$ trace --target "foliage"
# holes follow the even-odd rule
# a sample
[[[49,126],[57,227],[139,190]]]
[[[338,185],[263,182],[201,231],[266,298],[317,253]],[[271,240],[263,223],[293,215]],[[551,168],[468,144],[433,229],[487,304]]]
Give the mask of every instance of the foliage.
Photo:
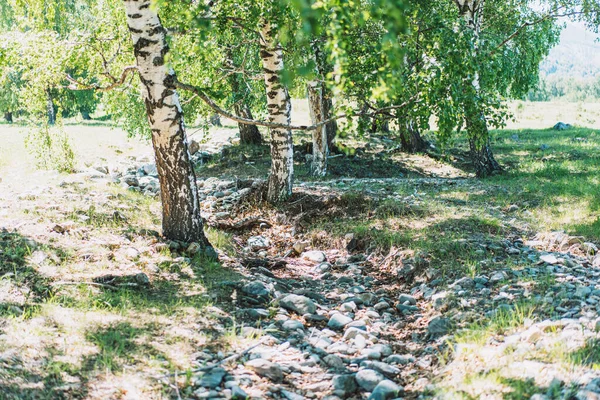
[[[46,122],[40,126],[30,128],[25,142],[28,149],[35,159],[38,167],[44,169],[55,169],[60,172],[70,173],[75,171],[75,154],[72,149],[69,139],[64,129],[60,115],[55,126],[51,126]]]

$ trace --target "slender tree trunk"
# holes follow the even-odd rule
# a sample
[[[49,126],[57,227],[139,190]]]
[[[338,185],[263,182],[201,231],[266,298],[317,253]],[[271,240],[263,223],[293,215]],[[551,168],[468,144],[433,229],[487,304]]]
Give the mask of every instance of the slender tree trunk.
[[[426,151],[429,146],[427,141],[422,137],[418,129],[412,121],[399,120],[398,122],[400,129],[400,135],[402,149],[404,152],[411,153],[417,153]]]
[[[334,142],[337,135],[337,130],[338,128],[337,121],[333,120],[326,124],[327,138],[327,145],[329,152],[337,151],[337,147]],[[323,88],[323,96],[324,118],[329,119],[333,117],[333,103],[330,92],[327,88]]]
[[[4,114],[4,118],[8,123],[12,124],[14,122],[13,117],[13,113],[11,112],[5,112]]]
[[[500,164],[495,159],[490,144],[489,134],[485,117],[475,106],[472,113],[466,113],[466,125],[468,132],[470,152],[472,162],[477,177],[484,178],[502,171]]]
[[[260,54],[263,66],[267,97],[268,120],[271,122],[289,125],[291,121],[291,100],[287,89],[281,80],[281,73],[284,67],[282,49],[276,38],[277,26],[265,21],[261,30]],[[267,199],[271,202],[283,201],[289,198],[292,193],[293,169],[293,146],[291,129],[271,128],[271,154],[272,164],[269,178]]]
[[[152,139],[160,184],[163,216],[163,235],[168,239],[199,243],[209,251],[210,245],[203,232],[203,221],[201,216],[195,175],[188,148],[188,144],[182,110],[177,93],[174,88],[175,72],[165,64],[165,57],[169,50],[166,40],[166,32],[157,14],[151,6],[151,0],[124,0],[127,17],[127,21],[133,42],[134,52],[142,85],[142,92],[152,133]]]
[[[311,166],[311,171],[314,176],[325,176],[327,168],[328,144],[328,138],[327,125],[324,125],[312,131],[313,153],[313,158]],[[313,81],[308,83],[307,87],[309,108],[312,124],[317,124],[325,120],[325,112],[323,90],[323,84]]]
[[[246,102],[247,90],[242,89],[244,86],[238,74],[232,74],[229,79],[232,91],[232,94],[235,101],[234,108],[236,114],[245,118],[253,119],[251,109]],[[238,124],[240,135],[240,144],[247,145],[258,145],[262,144],[262,137],[257,126],[240,123]],[[236,68],[233,51],[229,50],[227,55],[226,68]]]
[[[46,109],[48,121],[49,126],[50,125],[54,125],[56,122],[56,112],[54,106],[53,100],[49,89],[46,89]]]
[[[251,125],[240,123],[238,123],[240,134],[240,144],[251,145],[258,145],[262,144],[262,137],[256,125]],[[242,101],[235,103],[234,107],[236,114],[242,117],[249,119],[253,119],[253,114],[252,116],[251,109]]]
[[[465,122],[468,132],[470,153],[475,171],[478,177],[486,177],[498,172],[502,172],[502,167],[495,159],[491,150],[489,134],[487,123],[484,113],[478,101],[481,89],[480,84],[479,73],[475,71],[469,92],[473,92],[474,98],[465,104]],[[473,31],[474,42],[473,51],[475,54],[469,54],[470,57],[476,54],[478,50],[478,42],[480,27],[483,21],[483,11],[486,0],[455,0],[460,14],[465,21],[468,28]]]

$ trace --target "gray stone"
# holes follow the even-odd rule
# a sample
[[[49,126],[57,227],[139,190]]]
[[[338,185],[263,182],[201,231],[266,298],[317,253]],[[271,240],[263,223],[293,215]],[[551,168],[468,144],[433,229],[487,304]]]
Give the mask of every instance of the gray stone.
[[[144,273],[139,273],[135,275],[135,279],[138,284],[144,285],[148,285],[150,282],[150,280],[148,276]]]
[[[355,377],[356,382],[360,387],[369,392],[372,392],[375,388],[381,381],[385,380],[385,377],[380,373],[374,370],[370,369],[365,369],[358,371]]]
[[[316,305],[312,300],[307,297],[293,294],[289,294],[283,298],[279,302],[280,306],[290,311],[293,311],[301,315],[308,314],[314,314],[316,311]]]
[[[350,318],[340,313],[335,313],[330,319],[327,325],[330,328],[336,330],[341,330],[347,325],[353,321],[352,318]]]
[[[283,378],[283,371],[279,365],[263,359],[258,358],[258,359],[251,360],[246,363],[246,367],[250,369],[260,376],[265,377],[275,382],[280,382]]]
[[[408,305],[415,305],[417,304],[416,300],[413,296],[406,294],[401,294],[398,299],[399,303],[400,304],[404,304],[408,303]]]
[[[358,336],[362,336],[366,338],[369,336],[367,332],[361,329],[354,327],[350,327],[345,330],[343,337],[343,339],[347,340],[351,340],[357,337]]]
[[[369,400],[385,400],[392,399],[396,398],[399,394],[403,392],[403,388],[390,380],[385,380],[378,383],[369,397]]]
[[[285,399],[290,400],[304,400],[305,398],[304,396],[297,394],[293,392],[288,391],[288,390],[283,389],[279,391],[283,396]]]
[[[359,365],[367,369],[372,369],[377,371],[385,375],[391,376],[395,376],[401,372],[399,368],[395,367],[384,362],[378,361],[372,361],[366,360],[368,361],[364,361]]]
[[[127,185],[136,187],[139,186],[139,182],[136,176],[132,175],[127,175],[122,178],[123,180]]]
[[[203,375],[201,379],[198,383],[198,385],[203,387],[210,388],[214,388],[218,387],[221,383],[227,372],[222,368],[214,368]]]
[[[323,360],[325,364],[332,368],[337,369],[341,369],[345,368],[345,364],[342,359],[341,357],[332,354],[328,354],[330,355],[325,356]]]
[[[553,129],[558,131],[562,131],[570,129],[572,126],[569,124],[561,122],[559,122],[553,126]]]
[[[411,355],[399,355],[395,354],[388,357],[384,360],[388,363],[404,365],[415,362],[417,360]]]
[[[248,239],[247,244],[249,248],[253,251],[265,249],[269,248],[270,244],[270,240],[262,236],[253,236]]]
[[[451,324],[449,319],[439,316],[434,318],[429,322],[428,327],[428,334],[433,337],[437,336],[441,336],[447,334],[450,328]]]
[[[502,271],[500,271],[495,273],[490,277],[490,281],[493,283],[496,283],[507,279],[508,277],[506,273]]]
[[[338,391],[345,395],[353,393],[357,390],[357,386],[354,375],[346,374],[348,375],[338,375],[333,378],[333,387],[335,391]]]
[[[248,395],[238,386],[237,385],[233,385],[232,387],[231,385],[231,399],[234,400],[244,400],[248,399]]]
[[[314,251],[309,251],[302,253],[301,257],[304,259],[315,262],[316,263],[321,263],[326,261],[326,255],[322,251],[312,250]]]
[[[585,298],[591,294],[592,290],[592,289],[586,286],[578,286],[575,292],[575,297],[581,298]]]
[[[291,320],[291,319],[286,321],[282,324],[282,328],[287,331],[294,331],[300,329],[304,329],[304,325],[300,321],[296,320]]]
[[[270,291],[268,287],[262,282],[258,281],[254,281],[248,283],[242,287],[242,292],[250,296],[259,296],[266,297],[270,295]]]
[[[559,263],[559,261],[556,256],[555,256],[552,254],[548,254],[540,256],[540,260],[548,264],[554,265]]]

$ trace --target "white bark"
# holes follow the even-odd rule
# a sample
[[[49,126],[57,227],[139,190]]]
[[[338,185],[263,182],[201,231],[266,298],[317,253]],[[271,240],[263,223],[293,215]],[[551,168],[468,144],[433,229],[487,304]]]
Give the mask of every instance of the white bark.
[[[142,92],[152,133],[152,139],[161,188],[161,196],[163,211],[163,234],[170,239],[186,241],[196,241],[203,245],[209,245],[203,233],[203,222],[201,217],[195,175],[189,152],[182,110],[177,93],[174,88],[175,72],[165,64],[165,57],[169,50],[166,40],[166,32],[158,16],[151,6],[151,0],[124,0],[127,21],[132,38],[139,75],[142,85]]]
[[[327,170],[328,142],[328,138],[327,125],[323,125],[312,131],[313,153],[313,157],[311,167],[312,174],[315,176],[325,176]],[[325,120],[325,115],[323,89],[322,84],[316,81],[308,82],[307,88],[311,123],[315,125]]]
[[[265,21],[261,30],[260,53],[263,67],[267,98],[268,118],[269,122],[291,125],[291,101],[287,89],[281,80],[281,74],[284,68],[283,55],[282,49],[276,38],[277,26]],[[268,193],[267,198],[272,202],[282,201],[290,197],[292,192],[293,170],[293,153],[292,130],[283,128],[270,128],[271,140],[271,152],[272,164],[269,178]]]

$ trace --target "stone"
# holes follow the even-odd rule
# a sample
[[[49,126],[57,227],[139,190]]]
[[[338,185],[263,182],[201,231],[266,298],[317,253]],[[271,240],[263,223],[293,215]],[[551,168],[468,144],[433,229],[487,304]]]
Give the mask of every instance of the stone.
[[[397,364],[404,365],[415,362],[417,360],[411,355],[400,355],[396,354],[390,356],[385,359],[385,362],[393,364]]]
[[[230,391],[231,389],[231,399],[234,400],[244,400],[248,399],[248,395],[238,386],[236,385],[232,385]]]
[[[330,328],[336,330],[341,330],[347,325],[353,321],[352,318],[346,316],[340,313],[335,313],[330,319],[327,325]]]
[[[385,375],[392,376],[398,375],[402,371],[398,368],[390,365],[385,362],[377,361],[372,361],[366,360],[368,361],[364,361],[360,364],[363,368],[375,370]]]
[[[390,308],[390,304],[384,301],[378,302],[380,303],[375,304],[374,309],[377,311],[382,311]]]
[[[540,260],[548,264],[554,265],[559,263],[559,261],[556,256],[555,256],[552,254],[548,254],[540,256]]]
[[[221,383],[227,372],[222,368],[214,368],[204,374],[198,383],[198,385],[203,387],[212,389],[218,387]]]
[[[150,280],[147,274],[143,273],[137,273],[134,278],[137,283],[143,285],[148,285],[150,282]]]
[[[561,122],[557,122],[553,127],[554,130],[561,131],[567,130],[571,128],[572,126],[569,124]]]
[[[357,384],[354,375],[347,374],[345,375],[338,375],[333,378],[333,387],[334,391],[338,391],[345,395],[354,393],[357,389]]]
[[[372,392],[379,383],[386,379],[381,373],[371,369],[364,369],[357,372],[355,376],[356,383],[363,389],[368,392]]]
[[[439,316],[434,318],[429,322],[427,330],[429,335],[433,337],[440,336],[447,334],[449,331],[451,324],[449,319]]]
[[[366,338],[369,336],[367,332],[361,329],[355,327],[351,327],[346,329],[344,334],[343,337],[344,340],[351,340],[357,337],[358,336],[362,336]]]
[[[188,148],[190,155],[194,155],[199,151],[200,147],[199,143],[198,142],[194,140],[190,140],[189,143]]]
[[[296,393],[283,389],[279,391],[283,396],[285,399],[290,400],[305,400],[305,397]]]
[[[416,300],[413,296],[406,294],[401,294],[398,299],[399,303],[400,304],[404,304],[408,303],[408,305],[415,305],[417,304]]]
[[[314,251],[309,251],[302,253],[301,257],[304,259],[317,263],[321,263],[327,261],[325,253],[321,251],[313,250]]]
[[[327,366],[328,366],[335,369],[341,369],[345,368],[345,364],[342,359],[341,357],[340,357],[336,355],[330,354],[326,356],[325,356],[323,360]]]
[[[312,300],[305,296],[297,295],[293,294],[289,294],[283,298],[279,301],[280,306],[287,310],[296,312],[301,315],[308,314],[315,314],[316,310],[316,304]]]
[[[247,244],[250,249],[250,250],[255,251],[269,248],[270,246],[270,240],[262,236],[253,236],[248,239]]]
[[[306,248],[307,248],[309,243],[307,242],[297,242],[293,244],[293,250],[298,254],[302,254]]]
[[[592,290],[590,287],[586,286],[578,286],[576,289],[574,296],[578,298],[585,298],[591,294]]]
[[[194,255],[198,253],[201,249],[201,245],[195,242],[191,242],[193,243],[190,243],[186,251],[191,255]]]
[[[287,331],[294,331],[300,329],[304,329],[304,325],[300,321],[296,320],[287,320],[282,324],[282,328]]]
[[[122,179],[127,185],[135,187],[139,186],[139,182],[136,176],[132,175],[127,175],[122,178]]]
[[[533,326],[523,333],[522,336],[523,338],[526,342],[534,344],[543,337],[543,332],[537,327]]]
[[[268,287],[262,282],[258,281],[254,281],[248,283],[242,287],[242,292],[250,296],[265,297],[270,296],[270,291]]]
[[[283,372],[281,368],[278,364],[259,358],[248,361],[245,366],[253,371],[258,375],[262,377],[265,377],[275,382],[280,382],[283,378]]]
[[[384,380],[379,382],[371,394],[368,399],[371,400],[384,400],[393,399],[397,397],[403,391],[403,387],[398,385],[390,380]]]
[[[495,273],[490,277],[490,282],[495,283],[503,281],[507,279],[508,277],[506,273],[502,271],[499,271]]]

